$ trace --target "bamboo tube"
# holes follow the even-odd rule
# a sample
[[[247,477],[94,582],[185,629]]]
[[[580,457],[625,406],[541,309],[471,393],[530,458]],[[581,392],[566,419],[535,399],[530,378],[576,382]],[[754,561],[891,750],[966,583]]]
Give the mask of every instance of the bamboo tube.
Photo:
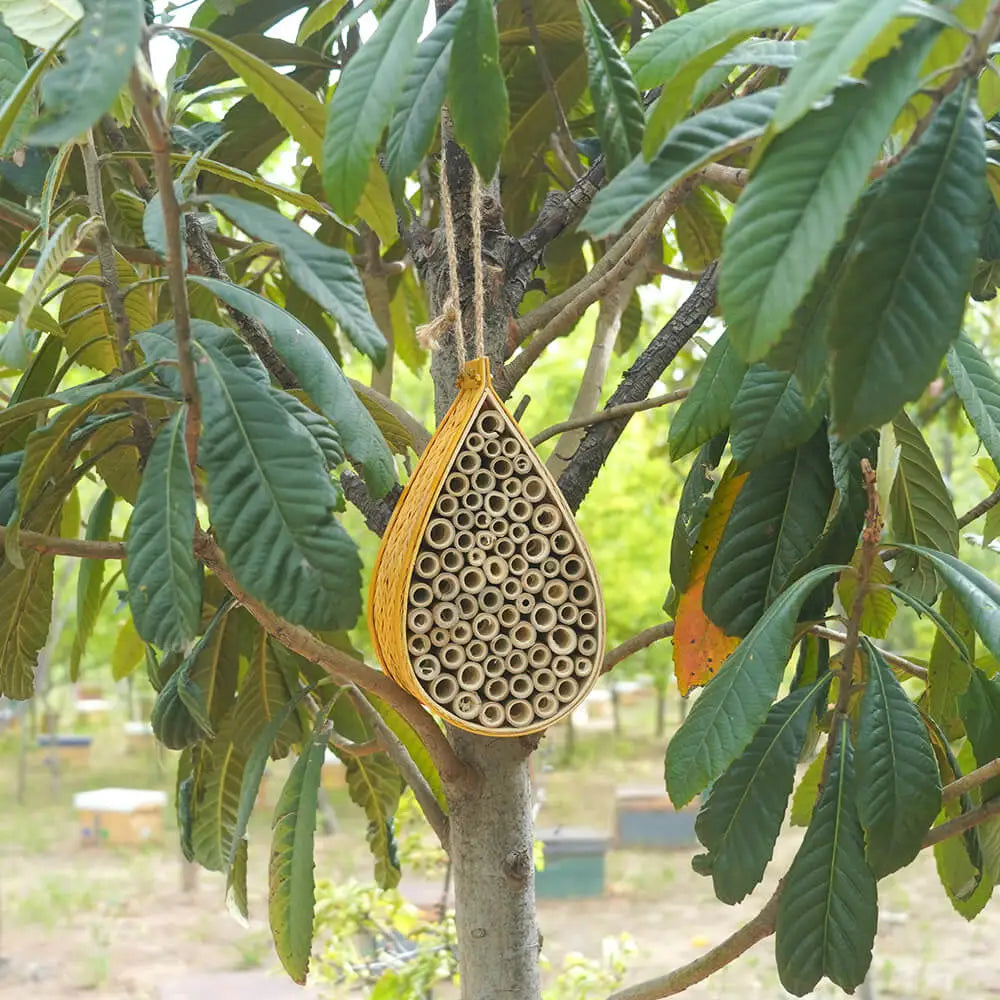
[[[464,565],[464,555],[456,549],[450,548],[441,552],[441,563],[444,570],[451,573],[457,573]]]
[[[441,570],[441,559],[435,552],[427,551],[423,551],[416,560],[415,569],[418,575],[428,579],[436,576]]]
[[[501,455],[491,461],[490,470],[497,480],[502,480],[510,477],[513,473],[513,463],[507,458]]]
[[[528,698],[534,691],[534,686],[530,677],[522,673],[514,676],[509,679],[509,686],[510,694],[516,698]]]
[[[545,601],[554,606],[562,605],[567,599],[569,595],[569,588],[562,580],[552,579],[546,582],[543,588],[542,594]]]
[[[528,666],[527,656],[524,650],[518,649],[512,649],[506,658],[507,674],[519,674],[525,672]]]
[[[532,668],[536,669],[548,667],[554,656],[547,646],[540,643],[537,643],[528,650],[528,658],[529,664]]]
[[[520,614],[529,616],[535,607],[535,599],[533,595],[528,593],[523,593],[518,596],[515,602],[516,609]]]
[[[442,672],[441,665],[437,657],[429,654],[425,654],[417,658],[413,665],[414,673],[422,681],[431,681],[440,676]]]
[[[506,457],[511,459],[522,453],[521,443],[515,437],[509,435],[502,437],[501,446],[502,454]]]
[[[470,478],[460,472],[452,472],[445,481],[444,490],[448,493],[457,497],[463,496],[470,490]]]
[[[476,547],[469,551],[467,557],[470,565],[477,568],[481,568],[485,562],[486,556],[481,548]]]
[[[517,649],[526,649],[532,645],[536,640],[537,636],[534,628],[529,622],[521,621],[510,633],[511,642]]]
[[[479,664],[467,662],[458,670],[457,677],[459,687],[466,691],[478,691],[483,685],[486,679],[485,673],[483,669]]]
[[[475,431],[470,431],[465,437],[463,446],[476,452],[482,451],[485,441],[482,435]]]
[[[542,719],[548,719],[555,715],[559,709],[559,703],[553,694],[549,692],[539,692],[530,700],[534,711],[537,716]]]
[[[535,530],[547,535],[554,533],[562,522],[562,517],[557,507],[553,504],[543,504],[536,508],[532,518],[532,524]]]
[[[551,669],[557,678],[571,677],[574,672],[574,663],[571,657],[563,655],[552,658]]]
[[[508,630],[514,628],[520,620],[520,614],[518,608],[509,604],[505,604],[498,613],[498,617],[501,627]]]
[[[454,643],[450,643],[441,650],[439,657],[443,667],[450,670],[456,670],[465,663],[466,657],[464,648]]]
[[[476,472],[481,468],[481,459],[478,453],[474,450],[462,450],[455,460],[455,466],[458,471],[466,476],[470,476]]]
[[[501,483],[501,488],[504,494],[509,498],[515,498],[521,495],[522,491],[521,481],[517,478],[513,477],[505,480]]]
[[[475,541],[474,534],[470,531],[464,530],[456,533],[454,540],[454,547],[464,554],[469,553],[475,546]]]
[[[479,510],[483,504],[483,499],[480,493],[474,491],[470,491],[461,498],[462,505],[467,509],[474,511]]]
[[[506,717],[509,724],[515,727],[525,727],[531,723],[534,719],[534,710],[531,704],[525,700],[517,699],[507,703],[506,708]]]
[[[580,628],[586,631],[592,631],[597,625],[597,617],[594,611],[589,609],[585,609],[579,612],[578,624]]]
[[[520,582],[516,577],[508,576],[501,584],[501,590],[505,598],[510,601],[514,601],[522,592],[522,587]]]
[[[473,631],[476,637],[484,641],[489,641],[498,635],[500,630],[499,621],[495,615],[481,614],[476,617],[473,623]]]
[[[411,584],[409,595],[409,601],[410,605],[420,608],[429,606],[432,602],[434,597],[434,592],[431,585],[421,582]]]
[[[506,720],[506,714],[503,706],[493,703],[485,703],[478,717],[478,722],[482,725],[488,728],[497,728],[503,725]]]
[[[564,625],[573,625],[578,623],[580,612],[576,606],[569,602],[558,605],[558,618],[560,623]]]
[[[478,716],[482,708],[482,700],[476,692],[462,690],[457,694],[452,705],[452,711],[460,718],[470,721]]]
[[[476,533],[476,544],[478,549],[488,551],[493,549],[496,541],[495,537],[489,531],[480,531]]]
[[[504,598],[500,588],[493,586],[486,586],[478,595],[478,603],[483,612],[492,614],[496,614],[504,605]]]
[[[486,579],[484,573],[479,567],[473,566],[468,566],[462,570],[459,576],[459,580],[462,592],[474,595],[478,595],[486,586]]]
[[[591,584],[584,580],[580,580],[572,585],[570,589],[570,599],[576,604],[581,607],[588,605],[594,601],[594,590]]]
[[[543,535],[536,534],[531,536],[527,539],[522,547],[522,553],[527,560],[532,563],[539,563],[550,553],[550,546],[547,538]]]
[[[513,647],[508,635],[504,634],[499,634],[489,642],[490,652],[495,656],[502,659],[506,657],[510,654]]]
[[[455,574],[449,573],[441,573],[434,580],[432,586],[434,595],[441,601],[450,601],[457,597],[460,591],[459,579]],[[467,573],[467,569],[462,571]]]
[[[442,627],[447,628],[453,626],[458,619],[458,610],[456,602],[443,601],[435,604],[431,610],[436,624]]]
[[[530,502],[523,497],[518,497],[511,502],[508,508],[508,515],[510,519],[516,522],[525,522],[529,521],[532,514],[532,506]]]
[[[508,561],[508,565],[511,573],[515,576],[520,576],[524,574],[528,567],[527,561],[519,554],[513,554]]]
[[[560,679],[556,686],[554,693],[559,701],[565,703],[571,702],[577,698],[579,694],[579,684],[573,677],[565,677]]]
[[[520,476],[524,476],[530,473],[533,467],[530,458],[525,454],[522,453],[517,455],[512,459],[515,473]]]
[[[560,567],[559,560],[551,556],[543,560],[539,567],[544,576],[548,579],[554,579],[559,575]]]
[[[530,534],[530,528],[526,523],[514,522],[509,525],[509,536],[516,546],[522,544]]]
[[[484,495],[489,493],[497,488],[497,482],[495,476],[490,472],[485,469],[480,469],[471,479],[472,488]]]
[[[554,673],[546,667],[535,670],[531,677],[536,690],[546,692],[554,690],[556,686],[557,679]]]
[[[586,574],[586,567],[584,562],[579,556],[573,555],[565,556],[561,561],[561,574],[564,579],[571,581],[579,580]]]
[[[460,620],[450,629],[450,635],[453,642],[463,646],[470,642],[473,634],[471,625],[468,621]]]
[[[574,673],[576,677],[583,678],[589,677],[593,670],[594,663],[586,657],[579,656],[574,659]]]
[[[442,674],[433,680],[427,690],[432,699],[441,704],[447,704],[452,701],[459,690],[457,682],[453,676],[449,674]]]
[[[483,687],[483,695],[492,701],[499,702],[503,701],[507,696],[509,689],[508,681],[503,677],[493,677],[487,679]]]
[[[429,653],[431,646],[429,637],[425,634],[421,633],[412,634],[408,637],[407,646],[409,653],[415,657]]]
[[[459,508],[459,504],[457,498],[449,494],[443,493],[439,497],[435,506],[435,512],[440,516],[449,519],[454,515]]]
[[[471,626],[469,626],[470,638],[471,641],[467,641],[466,650],[467,659],[471,662],[476,663],[480,663],[484,662],[488,655],[488,647],[484,641],[477,639],[471,639]]]
[[[425,541],[434,549],[446,549],[451,545],[455,535],[455,530],[450,522],[442,518],[432,518],[428,524],[425,534]]]
[[[475,513],[466,509],[460,509],[451,519],[454,526],[460,531],[468,531],[475,527]]]
[[[497,547],[499,548],[500,541],[503,540],[508,533],[509,527],[505,519],[501,518],[495,518],[490,525],[490,530],[498,538]],[[511,543],[511,554],[513,551],[513,543]]]
[[[563,528],[554,532],[551,541],[553,552],[560,557],[565,556],[572,552],[575,546],[574,540],[571,534]]]
[[[501,454],[501,445],[498,439],[490,439],[485,442],[483,450],[483,454],[489,459],[493,459]]]
[[[524,479],[523,484],[523,495],[530,503],[535,504],[541,503],[546,497],[547,491],[544,481],[538,475],[532,475]]]
[[[534,594],[539,594],[543,590],[545,579],[539,570],[533,568],[528,570],[523,574],[522,581],[523,586],[526,592]]]
[[[448,631],[439,627],[434,627],[429,634],[431,645],[439,650],[449,643],[450,639],[450,635]]]
[[[417,633],[426,633],[430,631],[433,626],[433,616],[429,609],[425,608],[415,608],[408,613],[407,618],[407,625],[410,632]]]
[[[596,638],[590,634],[579,635],[577,647],[580,654],[584,656],[591,657],[596,653],[598,644]]]
[[[498,556],[490,556],[486,558],[483,567],[483,571],[489,583],[494,584],[501,584],[508,578],[508,565],[506,561]]]
[[[488,494],[484,498],[484,510],[493,518],[502,518],[507,512],[509,508],[509,499],[501,492],[494,491]]]
[[[478,602],[472,595],[460,594],[456,601],[460,619],[465,620],[471,620],[479,613]]]
[[[484,671],[488,678],[498,677],[503,676],[506,671],[506,667],[503,659],[499,656],[488,656],[483,662]]]
[[[572,630],[564,626],[557,626],[547,636],[547,643],[556,655],[568,655],[574,652],[577,647],[577,636]]]
[[[488,409],[484,407],[480,413],[476,421],[476,430],[487,439],[497,437],[505,430],[503,418],[496,410]]]
[[[474,517],[474,524],[476,529],[481,530],[485,530],[489,528],[492,522],[492,517],[490,512],[484,509],[477,512]]]
[[[546,632],[557,625],[557,614],[554,608],[548,604],[540,603],[535,605],[530,614],[532,624],[538,632]]]

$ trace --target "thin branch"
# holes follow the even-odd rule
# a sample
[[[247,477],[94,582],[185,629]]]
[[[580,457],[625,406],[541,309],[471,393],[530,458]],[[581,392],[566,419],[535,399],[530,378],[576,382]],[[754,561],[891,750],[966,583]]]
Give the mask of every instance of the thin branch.
[[[370,756],[386,750],[378,739],[372,739],[362,743],[357,743],[346,739],[331,731],[328,735],[328,742],[340,753],[352,757],[359,757]]]
[[[880,653],[888,663],[915,677],[926,680],[928,676],[927,669],[895,653],[880,649]],[[848,636],[844,633],[817,624],[808,630],[818,637],[842,644],[846,644]]]
[[[942,789],[942,803],[946,804],[957,799],[988,781],[1000,775],[1000,758],[996,758],[950,783]]]
[[[380,537],[385,533],[394,508],[402,492],[402,488],[397,483],[384,498],[377,500],[372,498],[362,478],[351,470],[345,470],[339,477],[345,496],[362,514],[369,529]]]
[[[924,839],[922,846],[928,847],[963,833],[1000,813],[1000,797],[996,797],[974,809],[960,815],[931,829]]]
[[[616,665],[637,652],[648,647],[657,642],[674,634],[675,623],[671,621],[652,626],[638,633],[606,653],[602,667],[602,673],[606,673],[613,669]]]
[[[531,440],[532,447],[536,447],[547,440],[569,430],[596,425],[606,421],[614,420],[682,400],[689,394],[690,390],[685,387],[676,391],[647,399],[612,407],[585,417],[568,420],[552,425],[535,435]]]
[[[998,485],[991,494],[978,503],[958,518],[958,525],[960,529],[964,528],[997,505],[1000,501],[1000,485]]]
[[[28,530],[20,530],[18,534],[18,547],[48,554],[107,560],[123,560],[125,556],[125,547],[123,543],[115,542],[81,540],[50,536]],[[0,525],[0,543],[4,541],[6,528]]]
[[[707,183],[731,185],[742,188],[746,186],[750,178],[750,170],[746,168],[741,168],[715,163],[710,163],[701,168],[700,174]]]

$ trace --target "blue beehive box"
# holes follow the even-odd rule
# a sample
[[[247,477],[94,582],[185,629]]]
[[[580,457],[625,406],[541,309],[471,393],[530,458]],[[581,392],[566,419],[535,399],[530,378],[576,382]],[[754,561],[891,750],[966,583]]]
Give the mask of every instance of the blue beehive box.
[[[544,850],[544,868],[536,873],[536,896],[541,899],[577,899],[603,896],[605,887],[605,858],[608,847],[608,838],[600,832],[591,829],[571,827],[558,827],[537,831],[536,836],[542,842]]]
[[[623,788],[616,793],[616,848],[684,849],[696,847],[695,822],[697,807],[675,810],[666,793],[656,788]]]

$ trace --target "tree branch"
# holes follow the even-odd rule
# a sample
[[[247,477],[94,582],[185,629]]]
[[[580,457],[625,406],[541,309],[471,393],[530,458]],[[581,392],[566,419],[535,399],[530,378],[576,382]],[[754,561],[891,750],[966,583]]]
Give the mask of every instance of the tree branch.
[[[974,809],[960,815],[930,830],[923,842],[922,847],[928,847],[963,833],[1000,813],[1000,797],[996,797]]]
[[[535,435],[531,440],[532,447],[536,447],[547,440],[568,430],[597,425],[604,422],[617,419],[682,400],[689,394],[690,390],[685,387],[670,393],[609,408],[589,416],[573,419],[552,425]]]
[[[880,653],[887,662],[894,666],[915,677],[926,680],[928,675],[927,669],[895,653],[880,649]],[[812,634],[841,644],[846,644],[848,638],[847,634],[822,626],[816,625],[809,629]]]
[[[362,514],[369,529],[380,537],[384,534],[396,504],[403,490],[397,483],[384,498],[377,500],[372,498],[362,478],[352,471],[346,469],[339,477],[345,496]]]
[[[18,547],[48,554],[107,560],[121,560],[125,558],[125,547],[123,543],[117,542],[95,541],[72,539],[46,535],[31,530],[20,530],[18,534]],[[0,525],[0,545],[4,541],[6,528]]]
[[[1000,501],[1000,485],[998,485],[991,494],[982,500],[958,518],[958,525],[960,529],[964,528],[997,505]]]
[[[1000,775],[1000,758],[996,758],[950,783],[942,789],[942,803],[951,802],[988,781]]]
[[[604,658],[601,673],[606,673],[613,669],[616,665],[637,652],[648,647],[661,639],[669,637],[674,634],[675,623],[671,621],[652,626],[644,630],[607,652]]]

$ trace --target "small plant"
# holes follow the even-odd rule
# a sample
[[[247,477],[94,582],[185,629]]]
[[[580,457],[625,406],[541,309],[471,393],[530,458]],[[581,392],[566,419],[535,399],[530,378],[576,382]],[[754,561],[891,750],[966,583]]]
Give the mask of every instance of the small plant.
[[[616,937],[606,936],[602,941],[601,957],[599,961],[587,957],[577,952],[571,952],[565,956],[562,968],[552,986],[542,992],[543,1000],[589,1000],[596,997],[604,997],[621,986],[628,968],[628,961],[637,950],[630,935],[623,933]]]

